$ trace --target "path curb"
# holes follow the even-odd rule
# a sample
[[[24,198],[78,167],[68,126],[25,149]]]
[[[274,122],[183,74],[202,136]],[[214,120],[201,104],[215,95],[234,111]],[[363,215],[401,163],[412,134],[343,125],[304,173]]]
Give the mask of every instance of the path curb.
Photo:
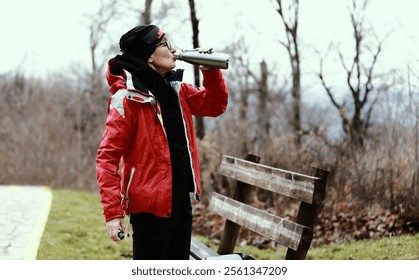
[[[48,218],[51,207],[53,195],[50,188],[46,186],[23,186],[11,185],[9,186],[0,186],[0,214],[2,218],[0,229],[0,260],[35,260],[36,258],[40,243]]]

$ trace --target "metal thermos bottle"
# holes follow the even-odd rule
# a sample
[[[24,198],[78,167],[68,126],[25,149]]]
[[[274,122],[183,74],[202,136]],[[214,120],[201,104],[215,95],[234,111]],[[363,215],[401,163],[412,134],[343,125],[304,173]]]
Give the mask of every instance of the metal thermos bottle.
[[[223,53],[209,52],[200,52],[194,49],[195,50],[183,50],[175,54],[176,60],[181,60],[188,63],[196,65],[201,65],[207,67],[214,68],[227,69],[229,64],[229,55]]]

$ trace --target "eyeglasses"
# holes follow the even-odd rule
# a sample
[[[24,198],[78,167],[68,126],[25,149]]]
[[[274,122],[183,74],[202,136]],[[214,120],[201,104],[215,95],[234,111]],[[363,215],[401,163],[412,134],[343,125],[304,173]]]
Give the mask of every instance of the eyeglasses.
[[[167,40],[168,41],[162,42],[156,45],[156,47],[161,46],[159,45],[163,45],[169,49],[167,50],[172,50],[173,46],[171,42]]]

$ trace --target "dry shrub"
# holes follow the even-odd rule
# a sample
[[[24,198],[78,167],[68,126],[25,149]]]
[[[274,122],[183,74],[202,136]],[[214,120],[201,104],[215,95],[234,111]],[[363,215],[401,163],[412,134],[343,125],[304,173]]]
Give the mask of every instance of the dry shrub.
[[[260,148],[258,153],[248,148],[247,152],[259,155],[263,164],[297,172],[307,173],[312,166],[330,171],[324,210],[325,215],[336,215],[343,212],[354,216],[371,215],[388,211],[396,214],[406,222],[419,220],[417,187],[414,183],[415,173],[415,160],[412,148],[414,144],[407,130],[400,130],[396,135],[385,140],[373,136],[366,142],[364,147],[353,148],[344,142],[331,144],[324,141],[324,137],[314,134],[305,136],[302,145],[297,148],[294,143],[292,134],[283,132],[282,136],[272,137],[266,144],[259,143]],[[228,120],[229,117],[223,117],[228,119],[223,124],[215,125],[213,131],[207,133],[200,147],[201,161],[203,165],[203,187],[211,186],[209,192],[216,191],[221,193],[232,194],[234,187],[234,182],[222,178],[217,172],[222,153],[243,158],[242,147],[251,147],[251,137],[247,136],[244,129],[240,127],[241,122]],[[253,198],[256,204],[274,208],[275,212],[287,216],[293,216],[298,205],[284,198],[259,190]]]
[[[61,188],[96,189],[95,166],[95,156],[100,137],[97,123],[99,119],[104,120],[104,111],[95,111],[91,101],[86,97],[89,91],[83,91],[77,83],[61,77],[46,82],[34,79],[26,79],[19,75],[3,77],[0,89],[3,100],[0,110],[2,117],[0,121],[0,137],[2,144],[0,148],[1,157],[0,162],[0,184],[38,184]],[[106,110],[106,102],[103,106]]]

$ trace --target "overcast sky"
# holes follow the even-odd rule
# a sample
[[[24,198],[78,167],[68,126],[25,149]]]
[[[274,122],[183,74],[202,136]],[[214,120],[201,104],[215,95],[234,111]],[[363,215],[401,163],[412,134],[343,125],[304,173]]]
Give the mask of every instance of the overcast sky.
[[[0,0],[2,13],[0,18],[1,38],[0,51],[2,55],[0,66],[0,74],[14,70],[21,65],[30,73],[46,73],[62,69],[70,64],[83,63],[89,60],[88,39],[85,14],[97,11],[100,0]],[[249,51],[253,58],[271,58],[273,53],[277,53],[278,47],[272,45],[273,41],[268,37],[278,37],[282,30],[279,26],[278,17],[268,0],[218,0],[204,1],[196,0],[199,9],[197,14],[201,19],[201,45],[222,48],[233,39],[243,35],[250,41],[254,42],[254,46]],[[385,47],[386,53],[383,57],[388,65],[403,64],[413,57],[418,58],[419,34],[419,0],[371,0],[368,15],[368,19],[380,36],[392,30],[392,34]],[[351,40],[351,29],[348,16],[348,0],[300,0],[300,35],[306,45],[314,45],[319,49],[323,49],[332,41]],[[169,25],[165,22],[164,28],[183,45],[190,44],[190,24],[186,25],[187,30],[183,29],[186,23],[176,22]],[[134,18],[131,23],[124,23],[116,30],[126,31],[136,23]],[[182,9],[186,19],[189,13],[186,0]],[[115,34],[116,44],[121,34]]]

